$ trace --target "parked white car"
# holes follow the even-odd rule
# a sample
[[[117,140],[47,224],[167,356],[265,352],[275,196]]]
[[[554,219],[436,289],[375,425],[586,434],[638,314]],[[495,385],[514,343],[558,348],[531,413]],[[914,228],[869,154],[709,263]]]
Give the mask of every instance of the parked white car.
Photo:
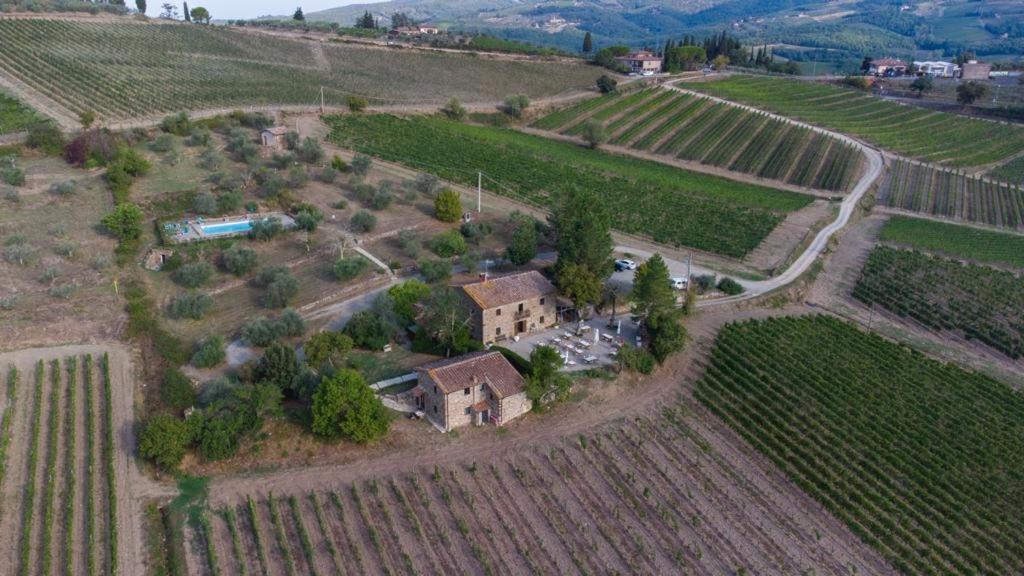
[[[637,266],[635,262],[631,260],[627,259],[621,259],[615,261],[615,271],[635,270]]]
[[[687,278],[681,277],[670,278],[670,283],[673,289],[679,290],[683,290],[687,288],[688,281]]]

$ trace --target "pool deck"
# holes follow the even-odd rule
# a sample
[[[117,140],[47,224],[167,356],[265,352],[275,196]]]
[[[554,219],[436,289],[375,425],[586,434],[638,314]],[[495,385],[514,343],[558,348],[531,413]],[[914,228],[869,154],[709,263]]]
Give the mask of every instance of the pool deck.
[[[279,219],[285,229],[294,228],[295,220],[289,215],[279,212],[267,212],[207,219],[199,217],[181,221],[164,223],[165,231],[172,243],[186,243],[239,236],[247,234],[247,231],[239,231],[212,235],[205,232],[202,227],[217,224],[228,224],[274,218]],[[178,225],[176,230],[170,230],[165,227],[170,224]]]

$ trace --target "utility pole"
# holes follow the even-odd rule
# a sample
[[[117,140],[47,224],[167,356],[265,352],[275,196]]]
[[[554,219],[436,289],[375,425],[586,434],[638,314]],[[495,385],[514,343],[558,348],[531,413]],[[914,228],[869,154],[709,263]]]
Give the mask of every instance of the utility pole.
[[[325,110],[324,97],[324,89],[322,85],[320,88],[320,114],[324,114]]]
[[[479,215],[482,211],[482,172],[478,171],[478,179],[477,202],[477,211]]]
[[[688,254],[687,263],[687,283],[691,282],[690,281],[691,275],[692,253],[692,252]]]

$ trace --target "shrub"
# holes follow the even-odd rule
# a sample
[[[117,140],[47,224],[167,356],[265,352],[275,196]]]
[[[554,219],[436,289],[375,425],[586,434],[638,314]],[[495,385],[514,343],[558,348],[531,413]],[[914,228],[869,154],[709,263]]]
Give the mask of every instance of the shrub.
[[[392,320],[392,314],[383,313],[378,309],[370,309],[357,312],[344,327],[343,332],[351,338],[355,346],[372,350],[380,350],[392,340],[397,330]]]
[[[192,208],[196,214],[209,215],[217,214],[219,208],[217,199],[212,192],[203,190],[197,193],[194,198]]]
[[[517,95],[513,95],[505,97],[503,111],[513,118],[521,118],[526,109],[529,107],[530,103],[528,96],[521,94]]]
[[[460,227],[460,233],[469,241],[478,244],[485,238],[491,234],[493,230],[490,224],[483,222],[465,222]]]
[[[721,291],[728,295],[737,295],[742,293],[745,289],[740,284],[730,277],[723,277],[718,283],[717,288]]]
[[[604,74],[597,79],[596,84],[599,91],[603,94],[607,94],[615,92],[617,89],[617,80],[605,74]]]
[[[340,258],[333,264],[332,269],[333,274],[338,280],[345,281],[351,280],[358,276],[367,268],[368,264],[366,259],[359,255],[355,255],[344,258]]]
[[[189,318],[194,320],[198,320],[202,318],[212,305],[213,300],[209,295],[191,292],[177,296],[171,302],[168,311],[169,315],[173,318]]]
[[[167,116],[160,122],[160,129],[164,132],[180,136],[188,136],[192,129],[192,122],[186,112],[179,112],[179,113]]]
[[[77,166],[94,166],[105,165],[114,159],[118,151],[118,140],[110,131],[99,129],[93,129],[81,133],[63,147],[64,161]]]
[[[457,121],[463,121],[468,113],[465,108],[458,99],[453,97],[449,100],[445,106],[441,108],[441,112],[450,119]]]
[[[219,213],[225,213],[236,212],[241,209],[244,198],[242,191],[239,189],[233,189],[221,193],[217,198],[217,209]]]
[[[696,287],[699,294],[703,294],[714,287],[715,287],[715,275],[711,274],[706,274],[704,275],[700,275],[693,277],[692,281]]]
[[[438,177],[434,175],[425,173],[419,173],[415,179],[413,186],[419,193],[428,198],[433,198],[438,192],[441,187],[440,181]]]
[[[200,433],[199,444],[200,454],[207,460],[214,461],[228,458],[235,454],[238,448],[238,442],[239,432],[236,428],[235,419],[229,415],[219,414],[205,420]]]
[[[295,215],[295,225],[298,229],[312,232],[316,230],[319,224],[323,219],[323,212],[318,208],[308,204],[302,204],[297,207]]]
[[[357,233],[367,233],[372,231],[376,226],[377,221],[376,216],[364,210],[361,210],[353,215],[350,221],[350,228]]]
[[[169,368],[164,373],[160,392],[161,400],[165,405],[176,413],[180,413],[196,404],[196,393],[191,381],[186,375],[176,368]]]
[[[203,146],[208,146],[211,141],[211,135],[210,131],[204,128],[194,127],[190,132],[189,137],[186,141],[187,145],[192,147]]]
[[[431,250],[439,256],[443,258],[447,258],[463,254],[468,249],[464,238],[459,231],[453,229],[441,233],[434,237],[430,243]]]
[[[331,166],[327,166],[322,169],[319,174],[319,180],[324,183],[330,184],[336,181],[338,171]]]
[[[285,147],[289,150],[294,150],[298,147],[300,140],[300,135],[295,131],[289,131],[284,135],[284,139]]]
[[[443,222],[457,222],[462,216],[463,210],[459,193],[451,189],[444,189],[439,193],[435,199],[434,205],[436,217]]]
[[[279,153],[275,152],[272,156],[270,162],[271,166],[278,170],[284,170],[294,165],[296,161],[296,155],[291,152],[283,152]]]
[[[392,302],[392,306],[395,313],[407,324],[411,324],[415,321],[416,311],[416,305],[425,299],[431,292],[430,286],[418,280],[413,280],[409,280],[391,287],[387,293]]]
[[[333,376],[322,380],[313,396],[311,410],[312,414],[311,427],[314,434],[327,439],[343,438],[356,442],[366,442],[383,436],[388,430],[390,418],[385,408],[358,372],[348,369],[343,369]]]
[[[211,368],[225,361],[226,356],[224,339],[218,335],[214,335],[203,340],[197,347],[190,361],[192,365],[198,368]]]
[[[282,232],[284,228],[279,218],[274,217],[254,220],[251,222],[251,228],[248,235],[250,239],[268,241]]]
[[[643,374],[649,374],[654,370],[656,363],[654,356],[646,350],[627,344],[620,348],[616,355],[621,367]]]
[[[149,147],[153,152],[164,153],[171,151],[174,147],[175,142],[173,136],[170,134],[161,134],[150,143]]]
[[[340,332],[323,331],[317,333],[307,340],[303,346],[306,363],[313,368],[318,368],[334,357],[341,356],[349,352],[354,344],[350,337]]]
[[[142,223],[144,216],[143,212],[138,206],[128,203],[121,203],[110,213],[103,217],[102,224],[113,234],[122,241],[138,239],[142,233]]]
[[[392,184],[389,182],[383,182],[380,185],[369,199],[369,205],[371,209],[379,211],[387,209],[392,203],[394,199],[394,195],[392,191]]]
[[[252,249],[236,244],[227,249],[222,252],[221,259],[222,264],[225,270],[234,275],[239,276],[247,274],[256,268],[258,261],[257,253]]]
[[[285,309],[282,313],[276,320],[277,330],[280,336],[287,337],[296,337],[301,336],[305,333],[306,327],[305,322],[299,313],[292,309]]]
[[[33,149],[39,150],[49,155],[60,155],[65,145],[64,136],[58,127],[54,124],[50,122],[39,122],[29,127],[25,145]]]
[[[48,294],[52,297],[65,300],[69,299],[77,289],[77,285],[73,283],[66,283],[66,284],[51,286],[48,291]]]
[[[655,315],[649,318],[647,325],[648,348],[651,354],[660,365],[671,355],[682,350],[685,344],[687,332],[674,313],[669,312]]]
[[[278,325],[273,321],[264,317],[258,317],[245,324],[242,329],[242,338],[252,346],[259,347],[264,347],[268,346],[279,338]]]
[[[414,259],[418,258],[422,248],[422,244],[418,235],[411,230],[401,230],[397,238],[399,247],[403,254],[409,258]]]
[[[452,272],[452,266],[449,261],[440,259],[419,260],[418,265],[420,271],[428,283],[432,283],[441,281],[450,277]]]
[[[362,154],[356,154],[351,161],[351,170],[353,174],[362,177],[366,176],[372,165],[372,160],[369,156]]]
[[[219,168],[223,161],[223,156],[216,148],[210,147],[206,147],[200,155],[199,158],[199,164],[203,169],[211,171]]]
[[[283,267],[264,268],[253,281],[256,285],[263,288],[264,292],[261,300],[264,306],[270,308],[284,308],[298,294],[299,286],[298,281],[287,268]]]
[[[292,188],[297,189],[304,187],[309,182],[309,174],[305,168],[295,164],[288,172],[287,184]]]
[[[173,277],[174,281],[183,286],[190,288],[196,288],[206,283],[212,276],[214,271],[212,265],[205,261],[200,261],[184,265],[173,273]]]
[[[139,451],[142,456],[167,471],[174,471],[182,460],[191,441],[188,424],[179,418],[162,414],[158,414],[150,419],[145,426],[139,436]]]
[[[324,152],[319,142],[315,138],[307,137],[302,142],[298,149],[299,158],[303,161],[310,164],[318,164],[322,162],[324,158]]]
[[[346,96],[346,104],[350,111],[354,113],[364,112],[368,105],[368,99],[358,96]]]
[[[77,185],[76,181],[71,180],[61,182],[52,184],[50,188],[50,193],[59,196],[69,196],[75,192]]]
[[[344,172],[348,170],[348,164],[344,160],[344,159],[337,155],[333,155],[331,161],[331,168],[339,172]]]
[[[292,347],[276,341],[268,347],[259,361],[256,368],[256,377],[258,381],[269,383],[278,388],[283,392],[293,392],[300,376],[301,367],[297,359],[295,351]]]

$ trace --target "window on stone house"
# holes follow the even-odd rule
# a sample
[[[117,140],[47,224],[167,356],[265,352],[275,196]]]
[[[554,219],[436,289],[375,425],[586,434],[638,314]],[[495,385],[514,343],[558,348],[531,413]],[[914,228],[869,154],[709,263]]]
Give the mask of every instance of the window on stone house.
[[[501,335],[501,327],[496,327],[495,335]]]
[[[471,387],[468,387],[464,389],[464,395],[469,395],[471,392]]]
[[[435,405],[433,406],[433,410],[435,414],[438,413],[438,407],[439,406]]]
[[[540,316],[539,321],[542,324],[544,324],[545,320],[544,316]]]
[[[464,410],[464,414],[469,415],[471,414],[471,407],[466,407]]]
[[[433,393],[436,394],[437,394],[438,391],[437,388],[436,384],[433,388]]]
[[[539,304],[542,306],[545,304],[545,298],[540,298]]]
[[[495,315],[497,316],[501,316],[501,309],[499,308],[498,307],[495,311]]]
[[[484,391],[485,386],[483,385],[485,384],[481,384],[479,387],[479,388],[481,392]]]
[[[519,312],[523,312],[524,308],[524,304],[522,303],[521,302],[518,306],[518,310]]]

